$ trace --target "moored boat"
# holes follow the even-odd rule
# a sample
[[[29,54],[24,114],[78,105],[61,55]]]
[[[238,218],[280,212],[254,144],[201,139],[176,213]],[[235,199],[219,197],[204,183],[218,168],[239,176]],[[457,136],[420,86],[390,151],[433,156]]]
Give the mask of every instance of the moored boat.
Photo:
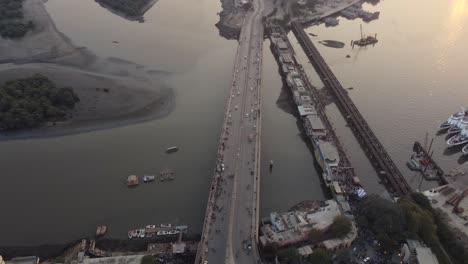
[[[464,110],[453,114],[443,123],[439,126],[439,132],[440,132],[444,131],[453,127],[457,127],[457,126],[461,119],[468,115],[468,111],[464,109],[462,109]]]
[[[467,143],[468,143],[468,131],[467,127],[464,127],[460,133],[452,137],[447,141],[447,145],[450,147],[453,147],[463,145]]]
[[[153,175],[144,175],[143,177],[143,181],[146,183],[155,181],[155,176]]]
[[[463,156],[464,155],[468,155],[468,145],[465,145],[462,149]]]
[[[174,235],[179,233],[179,231],[174,229],[175,230],[171,230],[167,233],[170,235]]]
[[[170,232],[162,230],[160,231],[158,231],[157,234],[159,236],[163,236],[168,234]]]
[[[172,226],[172,224],[168,223],[166,224],[161,224],[160,226],[163,228],[171,228]]]

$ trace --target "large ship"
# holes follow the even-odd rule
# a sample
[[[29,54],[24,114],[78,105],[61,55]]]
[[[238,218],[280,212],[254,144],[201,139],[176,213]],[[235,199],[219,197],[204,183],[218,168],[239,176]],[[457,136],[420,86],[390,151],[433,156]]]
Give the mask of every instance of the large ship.
[[[352,41],[352,43],[353,47],[355,43],[356,45],[360,46],[365,46],[377,43],[378,42],[377,35],[376,33],[375,36],[365,36],[362,31],[362,25],[360,25],[361,34],[361,38],[358,40],[356,40]]]
[[[321,167],[323,172],[323,177],[326,185],[332,184],[333,179],[333,175],[337,173],[338,169],[338,165],[340,160],[338,152],[336,148],[328,138],[328,132],[320,117],[315,114],[311,114],[313,115],[308,115],[303,118],[304,128],[305,126],[306,133],[309,137],[313,145],[315,157],[318,163]]]

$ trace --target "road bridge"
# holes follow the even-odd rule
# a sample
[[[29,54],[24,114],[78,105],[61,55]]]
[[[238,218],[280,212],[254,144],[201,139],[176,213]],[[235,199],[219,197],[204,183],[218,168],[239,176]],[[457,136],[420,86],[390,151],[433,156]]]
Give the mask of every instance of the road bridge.
[[[247,12],[240,34],[233,73],[233,80],[230,90],[217,156],[216,170],[210,191],[201,240],[196,258],[196,264],[213,263],[218,264],[225,263],[236,264],[261,263],[257,248],[259,215],[259,201],[261,118],[261,97],[260,93],[262,66],[262,52],[264,31],[262,21],[263,4],[261,0],[253,0],[253,9]]]
[[[325,61],[304,30],[301,24],[297,22],[292,22],[292,29],[301,46],[321,79],[324,85],[331,90],[337,99],[337,104],[340,110],[345,117],[353,132],[360,143],[369,159],[380,176],[384,179],[394,195],[401,196],[413,191],[384,148],[345,90],[335,76]]]

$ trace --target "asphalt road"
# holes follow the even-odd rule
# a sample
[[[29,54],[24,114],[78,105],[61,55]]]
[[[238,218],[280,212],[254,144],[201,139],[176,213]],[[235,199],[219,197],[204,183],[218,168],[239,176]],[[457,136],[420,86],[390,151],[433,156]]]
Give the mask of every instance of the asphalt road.
[[[220,143],[217,166],[220,170],[219,175],[220,182],[216,197],[208,202],[214,215],[205,225],[207,234],[201,248],[199,263],[243,263],[260,263],[256,243],[256,230],[258,218],[258,195],[257,191],[260,162],[260,137],[261,121],[260,114],[261,110],[260,93],[262,66],[263,29],[262,21],[263,3],[259,0],[253,0],[254,9],[246,15],[239,39],[239,43],[233,75],[233,80],[227,107],[223,129],[223,135]]]

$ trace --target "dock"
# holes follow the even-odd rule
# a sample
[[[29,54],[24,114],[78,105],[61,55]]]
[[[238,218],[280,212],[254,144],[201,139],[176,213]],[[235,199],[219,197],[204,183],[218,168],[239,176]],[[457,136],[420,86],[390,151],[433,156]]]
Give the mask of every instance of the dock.
[[[355,136],[380,177],[384,180],[390,191],[396,196],[402,196],[412,192],[412,189],[389,155],[357,108],[354,104],[321,55],[304,30],[302,25],[297,22],[292,22],[292,30],[304,51],[326,88],[332,91],[337,100],[336,104],[347,121]]]

